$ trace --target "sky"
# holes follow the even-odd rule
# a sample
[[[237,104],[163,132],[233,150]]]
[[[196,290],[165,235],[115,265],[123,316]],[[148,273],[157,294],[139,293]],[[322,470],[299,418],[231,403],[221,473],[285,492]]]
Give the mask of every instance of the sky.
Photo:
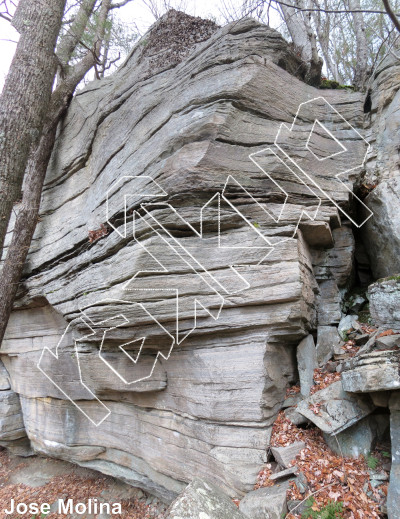
[[[242,0],[171,0],[169,3],[174,7],[182,6],[184,11],[190,14],[203,17],[211,17],[219,23],[223,23],[223,18],[221,15],[224,5],[239,11]],[[0,90],[2,90],[7,73],[11,63],[19,35],[6,20],[0,18]],[[119,16],[125,22],[132,24],[133,28],[135,23],[142,34],[150,27],[155,20],[146,4],[146,0],[134,0],[119,10]],[[271,25],[275,26],[279,26],[279,20],[277,14],[271,16]],[[163,0],[158,0],[158,4],[164,4]]]

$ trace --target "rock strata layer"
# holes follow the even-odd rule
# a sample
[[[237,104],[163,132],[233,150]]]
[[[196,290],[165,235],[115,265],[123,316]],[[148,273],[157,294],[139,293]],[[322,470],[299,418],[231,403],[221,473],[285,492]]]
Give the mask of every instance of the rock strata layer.
[[[345,91],[321,92],[301,82],[301,64],[281,35],[253,20],[242,20],[218,29],[210,24],[187,50],[178,49],[172,61],[156,59],[160,50],[152,32],[140,41],[114,76],[92,83],[77,93],[60,127],[41,202],[41,217],[31,247],[15,308],[0,352],[11,381],[0,406],[10,410],[0,432],[2,440],[10,442],[26,434],[34,451],[69,460],[107,473],[154,493],[169,503],[195,477],[208,478],[233,497],[251,491],[266,455],[272,425],[284,399],[287,386],[297,381],[296,347],[317,325],[328,326],[340,322],[340,290],[351,273],[354,242],[350,226],[342,225],[341,211],[349,208],[349,193],[332,173],[349,167],[345,154],[333,159],[338,144],[312,128],[316,118],[329,125],[337,140],[352,150],[352,160],[362,163],[362,148],[353,149],[355,137],[333,107],[356,128],[362,126],[362,95]],[[292,172],[294,160],[309,172],[319,162],[318,153],[326,166],[315,171],[319,197],[304,176]],[[303,111],[292,133],[287,132],[301,106]],[[281,134],[280,150],[274,143],[283,122],[286,126]],[[308,134],[313,153],[302,151]],[[136,211],[134,236],[131,212]],[[176,321],[179,300],[179,327]]]

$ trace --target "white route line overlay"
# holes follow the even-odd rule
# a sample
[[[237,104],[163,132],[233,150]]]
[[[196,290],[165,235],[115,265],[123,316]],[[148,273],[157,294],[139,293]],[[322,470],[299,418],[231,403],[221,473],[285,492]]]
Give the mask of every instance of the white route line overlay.
[[[342,181],[339,176],[363,166],[371,147],[361,135],[324,97],[320,96],[300,104],[290,127],[282,123],[275,139],[274,144],[301,173],[357,227],[361,227],[373,214],[367,207]],[[346,123],[367,146],[362,163],[334,175],[343,185],[364,207],[370,215],[359,225],[341,208],[302,167],[288,155],[278,142],[282,130],[292,132],[303,106],[321,100]],[[77,409],[97,427],[107,419],[111,412],[96,396],[83,381],[77,344],[97,333],[90,325],[98,325],[119,317],[128,325],[129,321],[122,313],[95,324],[84,311],[80,310],[83,315],[69,323],[56,347],[55,354],[47,347],[43,348],[37,367]],[[249,159],[266,175],[285,196],[280,215],[276,217],[258,202],[232,175],[228,175],[222,193],[217,192],[200,210],[200,233],[169,204],[165,203],[199,238],[203,238],[203,211],[217,196],[218,202],[218,248],[237,249],[269,249],[265,256],[255,264],[258,265],[281,243],[291,238],[285,238],[274,244],[251,223],[225,195],[228,182],[232,181],[238,185],[254,203],[258,205],[268,216],[278,223],[283,215],[289,195],[256,160],[257,155],[269,151],[319,200],[314,215],[303,209],[300,215],[292,237],[296,234],[299,225],[304,215],[313,222],[316,218],[322,203],[322,198],[286,163],[270,147],[248,155]],[[59,359],[59,347],[72,326],[80,319],[92,332],[78,339],[74,339],[80,382],[85,389],[89,392],[102,408],[105,414],[98,422],[94,421],[40,366],[44,353],[49,352],[55,359]],[[220,219],[220,201],[221,197],[262,239],[267,246],[245,247],[231,247],[221,244]],[[148,224],[163,241],[198,275],[221,297],[222,303],[218,311],[217,316],[213,316],[203,304],[195,300],[215,321],[219,318],[225,299],[202,276],[207,275],[225,292],[230,295],[238,291],[230,292],[224,288],[201,263],[173,236],[164,227],[145,207],[150,204],[141,203],[140,206],[146,213],[175,243],[178,250],[159,233],[152,225]],[[319,162],[349,151],[344,145],[340,143],[324,124],[315,119],[307,140],[305,147]],[[172,340],[171,345],[166,356],[158,350],[149,375],[129,383],[103,356],[102,352],[106,333],[122,324],[106,329],[103,333],[98,354],[100,359],[117,375],[122,382],[129,385],[152,377],[159,356],[168,361],[175,343],[179,344],[196,329],[197,316],[195,303],[194,326],[180,342],[177,334],[175,338],[141,303],[116,299],[103,298],[90,306],[107,303],[119,303],[139,306],[157,323]],[[124,187],[127,181],[138,178],[149,182],[159,193],[136,192],[135,197],[163,197],[168,195],[163,188],[149,176],[133,176],[125,175],[112,184],[106,193],[106,215],[107,223],[123,238],[127,238],[127,196],[135,196],[131,193],[124,193],[124,230],[122,234],[110,221],[109,193],[120,184]],[[312,134],[317,124],[338,144],[341,150],[329,156],[321,158],[316,155],[309,146]],[[118,347],[135,365],[139,360],[146,338],[142,337],[122,344]],[[168,271],[134,235],[134,239],[160,266],[162,270],[138,271],[125,285],[125,290],[153,290],[150,288],[130,289],[126,286],[141,273],[164,273]],[[134,359],[123,347],[142,340],[138,353]],[[176,323],[178,334],[179,312],[179,289],[161,289],[176,292]],[[228,266],[247,285],[239,291],[250,287],[250,283],[234,268],[242,266],[233,264]],[[198,267],[196,268],[186,259],[188,255]],[[139,215],[134,210],[132,219]]]

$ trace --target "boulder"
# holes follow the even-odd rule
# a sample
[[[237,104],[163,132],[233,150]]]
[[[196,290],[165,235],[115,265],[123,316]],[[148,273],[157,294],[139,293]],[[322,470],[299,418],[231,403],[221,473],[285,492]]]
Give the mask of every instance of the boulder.
[[[74,97],[57,134],[57,140],[48,169],[41,204],[41,215],[24,269],[23,290],[19,292],[1,349],[12,387],[19,395],[26,432],[36,451],[94,468],[148,491],[170,503],[194,477],[209,478],[233,498],[252,490],[261,466],[265,464],[271,429],[289,386],[297,380],[295,346],[317,326],[317,281],[332,280],[341,286],[348,274],[352,235],[341,227],[338,208],[317,196],[314,184],[300,181],[276,155],[285,153],[314,176],[321,189],[344,211],[349,202],[353,179],[343,174],[344,186],[334,175],[362,163],[365,149],[341,116],[357,129],[361,126],[363,95],[339,90],[321,92],[301,81],[302,65],[292,47],[278,32],[247,18],[219,28],[205,21],[200,36],[174,54],[168,51],[201,20],[177,13],[179,35],[169,25],[168,17],[157,22],[113,75],[90,83]],[[324,162],[306,149],[316,119],[328,125],[330,132],[351,152],[329,158],[336,142],[323,138]],[[320,264],[320,277],[313,272],[311,248],[330,246],[329,225],[334,241],[331,255]],[[306,208],[320,234],[321,244],[316,244],[311,229],[296,230]],[[281,128],[281,123],[294,124],[293,133]]]
[[[313,380],[314,372],[317,366],[315,342],[312,335],[309,335],[301,341],[297,348],[297,364],[299,373],[301,393],[304,397],[310,396],[309,395],[314,382]]]
[[[400,218],[398,209],[400,197],[400,172],[398,156],[397,142],[400,129],[400,118],[398,108],[400,100],[399,84],[397,80],[400,70],[398,59],[390,53],[377,68],[374,73],[370,91],[371,111],[366,120],[369,125],[366,137],[372,145],[366,164],[366,174],[364,182],[375,187],[363,201],[374,214],[361,229],[362,235],[370,261],[371,268],[375,279],[395,274],[400,272]]]
[[[350,361],[344,364],[342,372],[342,382],[344,390],[353,393],[367,393],[391,390],[400,388],[400,375],[399,371],[400,359],[400,351],[373,351],[373,352],[359,355]]]
[[[295,442],[287,446],[277,447],[271,447],[271,452],[275,459],[281,466],[285,468],[289,468],[297,456],[305,446],[305,442]]]
[[[335,435],[331,435],[327,433],[323,435],[326,442],[333,452],[341,456],[357,458],[360,456],[366,456],[372,451],[376,439],[376,435],[368,417],[367,417],[343,431]]]
[[[358,315],[349,314],[349,315],[344,316],[340,321],[338,326],[337,331],[340,337],[345,341],[347,340],[347,334],[350,330],[355,329],[357,325],[356,324],[358,320]]]
[[[261,488],[247,494],[240,502],[239,509],[248,519],[282,519],[288,511],[286,500],[286,494],[289,487],[289,482],[284,482],[271,487]]]
[[[375,279],[393,275],[400,272],[400,217],[398,209],[400,198],[400,174],[394,177],[383,181],[367,196],[365,202],[374,215],[367,223],[365,230],[363,230],[363,237],[367,246],[367,250],[371,260],[371,266]],[[400,93],[397,97],[400,101]],[[397,124],[399,124],[399,118],[397,118]]]
[[[391,278],[383,279],[369,286],[368,291],[370,303],[370,309],[371,317],[376,326],[386,329],[391,329],[400,332],[400,274]]]
[[[0,359],[0,389],[1,391],[10,389],[10,386],[9,375],[2,361]]]
[[[229,497],[223,493],[221,489],[207,480],[196,479],[192,481],[170,506],[165,515],[165,519],[244,519],[245,517]]]
[[[290,420],[293,424],[298,425],[302,425],[310,422],[309,421],[305,416],[304,416],[298,412],[297,413],[296,407],[291,407],[286,409],[285,409],[284,413],[286,418]]]
[[[297,406],[297,411],[313,422],[319,428],[324,432],[329,434],[334,435],[350,427],[372,412],[375,407],[368,396],[346,393],[343,389],[341,381],[337,381],[326,388],[319,391],[306,399]]]
[[[338,333],[337,327],[333,326],[327,326],[318,326],[317,333],[317,338],[316,353],[317,361],[319,366],[324,366],[332,357],[334,353],[340,352],[340,348],[343,343]]]
[[[394,335],[379,336],[376,338],[376,342],[375,349],[380,350],[384,350],[400,348],[400,334],[392,334]]]
[[[4,446],[8,442],[26,437],[26,433],[24,424],[19,395],[10,389],[11,390],[4,390],[0,391],[0,407],[1,411],[0,420],[0,440]]]
[[[291,477],[296,474],[297,470],[298,470],[296,466],[292,466],[286,469],[272,474],[269,478],[272,481],[276,481],[282,479],[286,479],[289,477]]]

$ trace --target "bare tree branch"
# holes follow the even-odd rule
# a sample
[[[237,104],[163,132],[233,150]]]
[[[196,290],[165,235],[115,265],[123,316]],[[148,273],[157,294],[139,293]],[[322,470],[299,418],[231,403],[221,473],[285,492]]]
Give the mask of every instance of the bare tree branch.
[[[282,6],[284,6],[295,9],[296,11],[309,12],[321,12],[329,14],[339,13],[348,13],[349,11],[345,9],[335,9],[315,8],[317,7],[312,8],[296,6],[288,3],[281,0],[272,0]],[[360,9],[358,10],[354,10],[350,12],[358,12],[368,14],[387,14],[390,16],[387,11],[376,10]],[[387,0],[383,0],[384,3],[388,1]]]
[[[0,17],[4,19],[9,22],[12,22],[12,18],[10,18],[6,15],[2,13],[0,13]]]
[[[110,9],[110,10],[122,7],[126,5],[132,1],[134,0],[121,0],[123,1],[113,4],[111,4]]]
[[[61,63],[66,67],[72,56],[77,46],[81,40],[90,17],[93,11],[96,1],[97,0],[83,0],[74,18],[70,27],[61,38],[60,42],[57,48],[57,55]]]
[[[387,13],[394,25],[398,32],[399,31],[400,33],[400,22],[396,15],[393,11],[390,5],[388,0],[382,0],[385,8],[386,13]]]

